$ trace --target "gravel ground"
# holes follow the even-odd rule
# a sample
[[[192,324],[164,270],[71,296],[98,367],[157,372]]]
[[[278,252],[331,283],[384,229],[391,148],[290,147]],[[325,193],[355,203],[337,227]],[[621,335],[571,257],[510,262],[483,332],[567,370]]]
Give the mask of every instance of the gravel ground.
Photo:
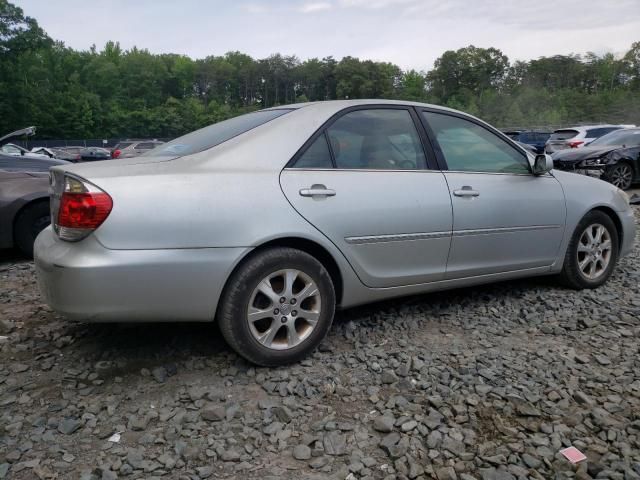
[[[640,479],[640,246],[621,262],[611,281],[599,290],[575,292],[561,288],[550,279],[537,279],[413,297],[338,313],[333,329],[317,353],[299,365],[275,369],[253,368],[228,349],[214,325],[190,324],[134,325],[85,325],[64,321],[42,304],[36,286],[32,264],[7,254],[0,260],[0,479],[230,478],[255,479],[393,479],[483,480],[591,478]],[[574,445],[588,458],[574,467],[558,451]]]

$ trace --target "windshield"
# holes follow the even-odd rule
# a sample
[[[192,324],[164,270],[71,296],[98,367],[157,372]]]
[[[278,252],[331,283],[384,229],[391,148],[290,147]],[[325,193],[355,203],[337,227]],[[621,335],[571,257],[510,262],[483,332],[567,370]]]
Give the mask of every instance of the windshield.
[[[640,146],[640,130],[617,130],[597,139],[590,143],[590,146]]]
[[[274,110],[263,110],[243,115],[219,122],[195,131],[159,146],[147,152],[142,156],[146,157],[155,156],[164,156],[179,157],[203,151],[211,148],[229,140],[230,139],[268,122],[289,112],[292,109],[276,109]]]

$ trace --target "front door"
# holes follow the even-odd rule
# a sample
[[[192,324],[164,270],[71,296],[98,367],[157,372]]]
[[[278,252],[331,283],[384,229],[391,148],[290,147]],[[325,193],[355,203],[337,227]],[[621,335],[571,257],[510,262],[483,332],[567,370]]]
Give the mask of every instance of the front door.
[[[566,212],[564,195],[560,183],[551,175],[534,176],[525,153],[483,125],[459,116],[423,110],[423,116],[437,152],[446,164],[445,174],[451,195],[454,216],[451,248],[447,268],[446,278],[451,279],[551,266],[557,258],[564,231]]]
[[[409,108],[367,107],[348,111],[311,139],[308,146],[280,176],[283,192],[296,210],[340,249],[365,285],[372,287],[389,287],[422,283],[443,279],[450,245],[452,222],[451,202],[444,175],[440,171],[426,169],[426,160],[421,138],[416,127],[417,117]]]

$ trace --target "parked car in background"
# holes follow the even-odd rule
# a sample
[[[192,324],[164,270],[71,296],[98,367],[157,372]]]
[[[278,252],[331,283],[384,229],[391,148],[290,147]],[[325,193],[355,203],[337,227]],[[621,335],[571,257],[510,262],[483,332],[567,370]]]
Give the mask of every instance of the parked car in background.
[[[0,248],[8,248],[17,247],[27,256],[33,256],[33,243],[40,231],[50,224],[49,191],[49,178],[48,171],[50,167],[67,164],[64,160],[0,155]]]
[[[588,145],[593,141],[613,131],[625,128],[625,126],[619,125],[594,125],[592,126],[581,126],[559,129],[554,131],[551,135],[545,146],[545,152],[551,154],[557,151],[568,149],[581,148]]]
[[[503,133],[504,133],[515,141],[532,146],[535,152],[536,153],[540,154],[544,153],[545,146],[547,141],[550,138],[551,132],[538,131],[532,130],[504,130]]]
[[[107,160],[111,159],[111,151],[107,149],[99,147],[88,147],[80,150],[80,161],[90,161]]]
[[[48,156],[50,158],[54,158],[55,154],[52,149],[51,149],[47,147],[33,147],[30,152],[33,154],[40,154]]]
[[[47,153],[33,152],[18,145],[11,143],[6,143],[0,147],[0,154],[15,156],[39,157],[42,158],[52,158]]]
[[[78,161],[81,159],[80,152],[86,147],[80,146],[68,146],[66,147],[57,147],[51,148],[56,158],[57,158],[69,161]]]
[[[115,159],[137,157],[163,144],[164,142],[156,140],[128,140],[126,141],[120,142],[111,150],[111,157]]]
[[[53,226],[46,228],[36,239],[35,262],[42,296],[57,311],[75,319],[94,321],[217,321],[226,340],[240,355],[257,364],[271,366],[297,361],[311,353],[328,333],[336,309],[401,296],[535,275],[558,275],[572,288],[595,288],[608,281],[619,257],[632,252],[636,223],[626,194],[610,184],[588,177],[553,170],[550,156],[529,154],[502,133],[474,117],[446,108],[404,101],[353,100],[318,102],[275,107],[226,120],[173,140],[141,157],[122,161],[66,165],[51,169]]]
[[[559,151],[552,155],[555,168],[599,177],[624,190],[630,189],[633,183],[640,181],[640,128],[628,128],[614,131],[593,141],[585,148]]]

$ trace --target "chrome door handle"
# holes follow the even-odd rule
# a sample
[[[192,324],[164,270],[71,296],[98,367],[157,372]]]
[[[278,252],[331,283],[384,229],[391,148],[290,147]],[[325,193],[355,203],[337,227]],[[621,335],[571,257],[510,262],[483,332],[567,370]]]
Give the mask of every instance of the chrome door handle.
[[[336,194],[335,190],[326,188],[324,185],[312,185],[310,188],[300,189],[299,194],[304,197],[313,197],[317,196],[324,197],[328,197],[335,196]]]
[[[481,194],[478,191],[474,190],[469,186],[464,186],[460,189],[454,190],[453,193],[455,196],[462,197],[477,197]]]

